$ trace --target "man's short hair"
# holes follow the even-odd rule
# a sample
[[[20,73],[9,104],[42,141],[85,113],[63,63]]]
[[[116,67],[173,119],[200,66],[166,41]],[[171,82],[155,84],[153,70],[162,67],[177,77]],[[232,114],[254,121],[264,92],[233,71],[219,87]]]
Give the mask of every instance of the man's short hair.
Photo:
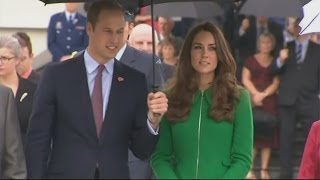
[[[24,32],[17,32],[12,36],[14,37],[18,40],[20,45],[22,48],[27,47],[28,51],[29,49],[29,54],[32,54],[33,50],[32,49],[32,44],[30,38],[28,34]]]
[[[117,1],[113,0],[102,0],[98,1],[94,1],[90,6],[88,9],[87,18],[88,22],[95,26],[98,20],[98,16],[100,15],[101,11],[106,10],[118,10],[122,12],[125,16],[125,11],[122,5],[120,5]]]

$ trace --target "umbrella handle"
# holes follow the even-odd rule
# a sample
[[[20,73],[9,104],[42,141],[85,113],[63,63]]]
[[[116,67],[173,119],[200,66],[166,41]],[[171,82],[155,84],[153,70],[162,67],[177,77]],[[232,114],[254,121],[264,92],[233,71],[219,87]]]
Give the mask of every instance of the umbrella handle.
[[[152,87],[153,87],[153,91],[154,93],[158,91],[159,91],[160,87],[159,89],[160,86],[158,84],[154,83]]]
[[[160,88],[158,87],[161,87],[157,84],[155,83],[153,84],[153,88],[152,92],[154,93],[158,92]],[[157,117],[161,116],[161,114],[159,113],[153,113],[154,116]]]

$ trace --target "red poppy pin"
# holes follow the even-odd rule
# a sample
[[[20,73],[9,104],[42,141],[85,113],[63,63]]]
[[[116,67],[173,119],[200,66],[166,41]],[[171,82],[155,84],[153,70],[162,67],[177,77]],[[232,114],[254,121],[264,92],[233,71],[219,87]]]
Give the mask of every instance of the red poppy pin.
[[[124,80],[124,78],[119,76],[118,79],[119,82],[123,82]]]

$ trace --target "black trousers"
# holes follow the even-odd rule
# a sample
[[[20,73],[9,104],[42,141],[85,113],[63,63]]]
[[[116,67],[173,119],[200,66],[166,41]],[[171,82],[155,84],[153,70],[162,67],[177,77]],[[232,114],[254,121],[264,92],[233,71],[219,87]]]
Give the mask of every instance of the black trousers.
[[[296,127],[298,122],[302,124],[303,130],[304,139],[306,139],[310,128],[313,122],[319,119],[319,110],[312,104],[306,104],[299,100],[292,106],[279,106],[280,131],[280,162],[281,168],[280,179],[293,179],[294,159],[294,150],[295,150],[294,146],[296,135]]]
[[[99,169],[97,167],[95,170],[94,179],[100,179]]]

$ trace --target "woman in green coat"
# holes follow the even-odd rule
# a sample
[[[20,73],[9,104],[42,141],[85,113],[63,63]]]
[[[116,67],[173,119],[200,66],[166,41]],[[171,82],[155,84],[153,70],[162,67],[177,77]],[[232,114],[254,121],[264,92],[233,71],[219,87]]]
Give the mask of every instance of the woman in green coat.
[[[179,178],[183,179],[230,178],[245,178],[250,168],[252,159],[253,137],[253,128],[252,115],[249,95],[246,90],[237,85],[235,74],[236,69],[235,65],[235,61],[230,52],[227,44],[221,31],[214,25],[210,23],[205,23],[199,25],[192,29],[185,40],[181,53],[177,68],[177,73],[175,77],[171,82],[167,90],[167,95],[169,102],[168,111],[160,125],[160,137],[156,149],[151,158],[151,164],[157,179],[175,179]]]

